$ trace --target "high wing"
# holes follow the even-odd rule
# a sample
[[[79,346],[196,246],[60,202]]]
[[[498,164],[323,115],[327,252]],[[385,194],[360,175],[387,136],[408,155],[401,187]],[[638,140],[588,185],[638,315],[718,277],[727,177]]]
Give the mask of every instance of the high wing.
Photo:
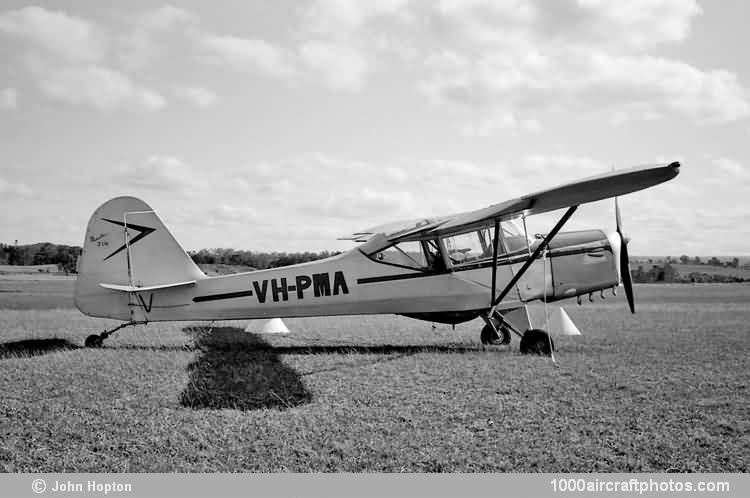
[[[415,239],[429,235],[442,235],[458,232],[485,225],[491,221],[498,221],[547,212],[635,192],[667,181],[678,175],[680,166],[679,161],[664,165],[652,165],[640,166],[590,177],[571,183],[538,192],[469,212],[460,213],[438,218],[431,218],[383,225],[360,231],[342,239],[364,242],[377,233],[384,233],[390,241]]]

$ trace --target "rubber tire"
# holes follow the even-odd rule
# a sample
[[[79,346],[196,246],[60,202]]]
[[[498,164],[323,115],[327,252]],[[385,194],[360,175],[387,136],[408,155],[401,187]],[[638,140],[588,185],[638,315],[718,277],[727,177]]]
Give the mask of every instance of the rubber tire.
[[[494,318],[492,318],[493,323],[502,337],[497,334],[493,328],[486,324],[483,328],[480,335],[480,340],[483,345],[506,345],[510,343],[511,339],[511,333],[506,327],[500,326],[500,321]]]
[[[541,329],[530,329],[524,333],[520,343],[520,352],[523,354],[550,356],[552,351],[554,351],[554,343],[548,334],[548,333]]]
[[[103,339],[98,335],[94,334],[87,337],[85,341],[85,346],[89,348],[98,348],[103,346]]]

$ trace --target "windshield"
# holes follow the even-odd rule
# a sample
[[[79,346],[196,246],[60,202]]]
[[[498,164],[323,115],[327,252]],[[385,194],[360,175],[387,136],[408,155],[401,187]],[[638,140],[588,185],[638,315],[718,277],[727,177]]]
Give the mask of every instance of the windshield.
[[[529,242],[526,237],[525,233],[521,224],[516,220],[509,220],[501,222],[501,232],[504,244],[506,247],[508,252],[510,253],[528,249]]]
[[[422,270],[437,271],[445,270],[445,265],[442,258],[440,248],[436,238],[422,241],[409,241],[401,242],[385,248],[369,256],[376,261],[391,265]]]

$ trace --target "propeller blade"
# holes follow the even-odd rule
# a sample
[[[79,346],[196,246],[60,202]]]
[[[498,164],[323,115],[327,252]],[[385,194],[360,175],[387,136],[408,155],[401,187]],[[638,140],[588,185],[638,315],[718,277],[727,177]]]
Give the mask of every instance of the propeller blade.
[[[627,242],[623,240],[620,252],[620,268],[622,281],[631,313],[635,313],[634,295],[632,279],[629,262],[629,257],[627,247]]]
[[[616,229],[621,241],[620,254],[620,266],[621,278],[631,313],[635,313],[634,293],[633,288],[632,278],[630,270],[629,257],[627,247],[629,240],[624,234],[622,230],[622,222],[618,199],[619,198],[615,197],[615,207]]]
[[[614,200],[615,204],[615,208],[616,226],[617,233],[622,237],[623,236],[622,231],[622,227],[621,216],[618,199],[616,196]]]

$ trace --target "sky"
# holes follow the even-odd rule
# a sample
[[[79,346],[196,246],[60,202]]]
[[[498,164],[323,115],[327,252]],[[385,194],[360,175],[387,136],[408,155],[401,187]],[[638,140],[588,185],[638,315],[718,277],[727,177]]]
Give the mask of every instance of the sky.
[[[750,60],[745,53],[750,3],[736,0],[709,3],[692,0],[389,0],[239,1],[162,3],[137,0],[126,2],[63,1],[30,3],[3,0],[0,4],[0,242],[23,244],[45,241],[81,245],[89,216],[104,201],[118,195],[136,195],[153,207],[186,250],[221,247],[264,251],[341,250],[354,246],[335,238],[381,223],[475,209],[616,168],[680,160],[682,173],[671,182],[620,198],[625,233],[631,238],[631,255],[750,255],[747,196],[750,192]],[[612,200],[581,206],[565,229],[615,228]],[[558,213],[529,219],[530,231],[549,231]]]

